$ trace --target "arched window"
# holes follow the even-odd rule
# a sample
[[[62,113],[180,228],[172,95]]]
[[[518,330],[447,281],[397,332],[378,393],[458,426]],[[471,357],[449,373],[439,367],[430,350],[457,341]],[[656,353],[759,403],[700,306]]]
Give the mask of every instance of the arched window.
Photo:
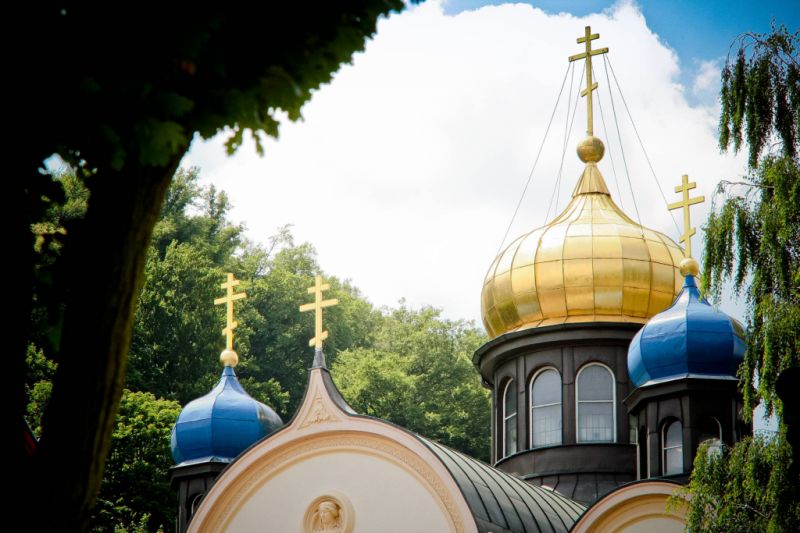
[[[714,454],[720,454],[722,451],[722,430],[721,425],[715,417],[705,417],[700,426],[699,444],[706,443],[708,444],[708,452]]]
[[[610,370],[602,364],[593,363],[585,366],[578,372],[576,393],[578,409],[577,424],[577,442],[616,442],[614,377]]]
[[[517,452],[517,395],[515,389],[513,380],[509,380],[504,388],[502,417],[503,427],[503,458]]]
[[[194,496],[192,499],[190,507],[190,518],[193,517],[203,499],[205,494],[201,492]]]
[[[683,445],[682,426],[680,421],[674,421],[665,425],[663,429],[663,475],[679,474],[683,472]]]
[[[561,393],[562,389],[560,376],[555,369],[550,368],[539,372],[531,382],[531,444],[532,448],[544,446],[557,445],[562,444],[562,424]]]

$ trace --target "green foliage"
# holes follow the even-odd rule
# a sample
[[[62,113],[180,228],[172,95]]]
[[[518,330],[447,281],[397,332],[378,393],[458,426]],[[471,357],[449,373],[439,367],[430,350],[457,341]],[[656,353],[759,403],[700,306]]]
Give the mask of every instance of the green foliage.
[[[61,169],[52,176],[52,188],[47,197],[47,209],[39,221],[31,225],[31,231],[36,237],[34,245],[34,278],[33,307],[31,319],[33,334],[29,340],[42,349],[48,358],[55,359],[59,351],[63,314],[63,303],[67,289],[67,285],[63,271],[59,268],[64,245],[70,232],[78,231],[86,211],[89,197],[89,191],[73,169],[67,166]]]
[[[219,377],[218,356],[223,347],[224,308],[212,304],[221,294],[219,286],[228,270],[235,273],[248,297],[236,304],[236,316],[240,325],[235,332],[235,348],[241,357],[236,370],[240,380],[252,396],[274,408],[285,419],[291,416],[302,397],[312,356],[307,342],[313,335],[313,317],[298,312],[299,306],[308,301],[307,289],[320,269],[313,246],[295,243],[288,227],[281,228],[264,249],[242,239],[242,227],[232,224],[227,217],[229,206],[224,193],[198,186],[198,169],[179,170],[168,193],[164,209],[154,231],[153,246],[145,268],[146,280],[137,310],[131,347],[127,384],[133,390],[145,390],[184,404],[208,391]],[[369,342],[380,315],[350,283],[326,275],[332,289],[326,296],[338,298],[341,304],[325,311],[326,327],[332,334],[325,348],[332,362],[340,349],[363,346]]]
[[[701,444],[696,457],[690,483],[671,498],[673,504],[688,500],[690,504],[687,522],[687,531],[751,532],[759,531],[772,532],[800,531],[800,507],[797,503],[799,488],[789,479],[787,465],[791,460],[791,449],[785,439],[785,435],[781,434],[773,438],[749,437],[720,453],[710,452],[707,443]]]
[[[17,419],[25,414],[25,355],[31,341],[59,364],[40,445],[29,459],[17,442],[13,459],[25,460],[18,495],[38,490],[54,512],[34,516],[41,529],[82,529],[97,492],[123,382],[138,293],[142,286],[146,252],[167,185],[195,134],[205,138],[227,131],[229,152],[240,146],[244,131],[251,132],[261,153],[261,135],[277,136],[279,119],[298,120],[303,104],[374,34],[379,17],[404,7],[400,0],[365,0],[353,2],[316,4],[273,2],[238,5],[193,6],[190,18],[184,5],[165,3],[155,10],[136,5],[111,3],[92,7],[75,1],[44,5],[18,4],[10,15],[23,33],[37,36],[10,67],[17,82],[11,88],[13,122],[22,128],[20,136],[30,140],[14,152],[12,173],[19,179],[9,181],[6,200],[12,207],[8,224],[12,287],[11,301],[22,302],[23,310],[11,319],[11,412]],[[62,203],[59,184],[39,171],[43,160],[55,153],[76,168],[89,197],[85,218],[57,238],[60,252],[45,258],[30,227],[47,218],[47,210]],[[212,206],[221,201],[212,194]]]
[[[485,339],[481,332],[465,321],[453,321],[442,319],[438,310],[427,307],[418,311],[403,306],[387,312],[376,332],[374,344],[370,347],[352,349],[341,352],[332,367],[332,372],[345,398],[360,413],[383,418],[486,461],[489,457],[490,399],[488,391],[482,387],[471,361],[471,355]]]
[[[719,210],[712,211],[706,224],[705,271],[707,288],[718,301],[723,283],[732,277],[736,291],[746,290],[748,306],[748,345],[744,362],[739,373],[744,389],[747,414],[762,400],[770,413],[776,405],[775,384],[779,373],[786,368],[800,365],[800,168],[796,160],[785,155],[765,157],[751,179],[753,186],[745,195],[728,197]]]
[[[148,390],[162,397],[176,400],[183,404],[200,395],[207,383],[197,383],[200,379],[219,367],[217,357],[224,346],[220,332],[224,327],[219,311],[213,304],[213,300],[220,295],[218,288],[224,277],[224,271],[215,265],[201,252],[189,244],[174,241],[167,246],[163,259],[153,249],[149,255],[145,270],[146,282],[140,296],[140,302],[136,315],[129,359],[127,386],[133,390]]]
[[[722,74],[720,133],[720,148],[737,151],[747,144],[749,153],[749,175],[746,181],[722,182],[717,191],[723,202],[713,207],[705,228],[704,287],[718,301],[724,284],[731,280],[737,293],[745,292],[747,300],[748,344],[739,375],[745,398],[744,417],[749,419],[755,406],[762,401],[768,412],[778,411],[782,431],[771,440],[760,437],[742,440],[721,456],[708,455],[702,446],[696,458],[690,482],[682,494],[689,501],[689,531],[795,531],[800,529],[800,508],[797,479],[789,479],[792,456],[782,418],[782,405],[776,394],[776,381],[781,371],[800,365],[800,166],[798,162],[798,133],[800,129],[800,72],[798,62],[800,32],[790,35],[783,26],[766,36],[749,34],[739,37],[735,62],[728,62]]]
[[[299,307],[311,298],[306,289],[314,284],[314,275],[320,271],[313,248],[309,244],[295,245],[289,236],[272,258],[267,256],[260,268],[265,274],[252,278],[248,291],[249,305],[263,318],[258,322],[250,322],[253,334],[249,336],[251,351],[261,368],[277,379],[289,394],[289,403],[281,414],[291,416],[302,398],[313,354],[308,343],[314,335],[314,321],[311,313],[299,313]],[[332,276],[324,276],[331,288],[324,296],[339,299],[339,305],[325,309],[325,327],[331,334],[324,347],[330,363],[336,362],[340,350],[368,346],[381,315],[363,297],[355,287]]]
[[[36,436],[41,434],[41,419],[50,396],[52,389],[52,380],[56,370],[56,365],[53,361],[46,358],[42,350],[31,344],[28,348],[26,359],[26,394],[28,399],[26,416],[26,420]]]
[[[177,171],[154,232],[134,324],[125,390],[112,439],[112,448],[91,526],[98,530],[139,531],[173,527],[174,497],[166,482],[172,460],[169,451],[169,430],[183,405],[209,391],[220,377],[218,356],[223,347],[224,308],[212,304],[221,294],[219,286],[228,270],[234,272],[248,296],[237,303],[235,347],[241,357],[236,373],[249,395],[273,407],[287,421],[302,398],[313,353],[307,342],[314,334],[314,321],[310,313],[299,313],[298,306],[309,301],[307,290],[321,270],[312,245],[295,243],[289,227],[280,228],[264,248],[242,238],[243,228],[228,219],[229,206],[225,194],[199,185],[197,168]],[[325,309],[325,326],[331,332],[325,348],[329,363],[349,400],[361,412],[387,419],[470,454],[488,459],[490,406],[488,391],[481,387],[470,356],[485,339],[470,323],[441,319],[439,311],[430,308],[377,311],[350,282],[324,276],[331,287],[325,297],[339,298],[339,305]],[[56,364],[45,356],[45,351],[31,345],[28,352],[28,416],[35,429],[50,395]],[[74,206],[69,217],[54,209],[48,222],[52,228],[81,220],[86,188],[65,186],[64,206]],[[47,248],[58,254],[58,247]]]
[[[784,25],[776,28],[769,35],[745,34],[739,37],[734,44],[738,49],[735,60],[731,61],[730,55],[722,72],[720,130],[719,142],[722,149],[727,150],[732,143],[734,151],[738,152],[745,141],[748,147],[750,167],[757,167],[761,156],[775,135],[780,142],[786,155],[792,158],[798,154],[798,133],[800,129],[800,65],[798,61],[798,43],[800,39],[800,30],[791,35]]]
[[[722,182],[716,193],[722,194],[722,205],[712,210],[705,229],[706,239],[704,265],[706,289],[719,301],[723,283],[731,279],[737,292],[747,289],[749,343],[744,363],[740,369],[745,396],[747,417],[759,401],[763,401],[769,413],[776,407],[775,384],[778,375],[783,369],[800,364],[800,166],[797,159],[800,124],[800,69],[799,58],[800,32],[789,34],[785,27],[777,27],[768,35],[744,34],[734,43],[738,48],[735,61],[728,61],[722,73],[720,132],[720,145],[724,151],[732,145],[737,152],[745,142],[749,148],[750,176],[746,182]]]
[[[138,531],[173,530],[177,508],[174,495],[166,475],[172,463],[170,452],[170,431],[182,408],[177,402],[161,399],[149,393],[124,390],[114,430],[106,471],[94,513],[92,528],[96,531],[114,531],[133,530]]]
[[[131,165],[163,167],[188,146],[195,132],[206,138],[227,130],[227,148],[231,153],[241,145],[245,131],[250,131],[261,154],[261,135],[277,136],[280,116],[296,122],[301,116],[301,107],[321,85],[329,82],[334,72],[364,46],[365,38],[373,34],[379,17],[404,6],[398,0],[385,0],[378,2],[363,1],[344,4],[320,4],[310,11],[306,6],[283,3],[256,4],[244,9],[196,9],[189,24],[180,6],[163,6],[156,18],[150,10],[111,6],[98,10],[71,3],[36,11],[39,31],[45,41],[30,51],[31,60],[45,60],[53,66],[45,79],[39,74],[31,76],[30,96],[44,105],[43,116],[59,116],[59,122],[70,127],[48,128],[49,153],[60,149],[62,157],[74,164],[91,168],[119,170]],[[67,88],[54,92],[42,84],[58,78]],[[147,39],[141,39],[141,28],[147,28]],[[125,76],[120,78],[120,65],[125,65]]]
[[[226,218],[230,207],[227,195],[223,192],[218,192],[213,185],[206,188],[198,186],[199,168],[193,167],[189,169],[178,169],[168,190],[160,218],[154,228],[152,243],[159,256],[163,258],[167,247],[173,242],[187,243],[198,249],[215,264],[225,266],[230,260],[232,255],[242,244],[242,235],[244,228],[240,225],[234,225]]]

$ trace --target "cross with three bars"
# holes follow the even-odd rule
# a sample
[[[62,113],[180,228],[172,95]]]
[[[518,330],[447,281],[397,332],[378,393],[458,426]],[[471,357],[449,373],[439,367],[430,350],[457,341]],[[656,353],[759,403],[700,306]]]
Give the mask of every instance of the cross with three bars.
[[[688,182],[688,175],[682,175],[682,185],[675,187],[675,193],[682,193],[682,200],[668,205],[668,210],[673,210],[682,208],[684,217],[684,232],[679,241],[685,244],[685,253],[686,257],[691,257],[691,238],[696,232],[696,228],[690,227],[690,206],[704,202],[705,198],[701,196],[693,198],[689,198],[689,190],[696,188],[696,182]]]
[[[242,292],[234,294],[234,287],[240,284],[240,280],[235,280],[233,273],[227,273],[227,281],[219,286],[227,292],[226,296],[214,300],[214,305],[227,304],[227,326],[222,330],[222,334],[227,336],[226,348],[233,351],[233,330],[239,325],[234,319],[234,310],[233,301],[246,298],[246,293]]]
[[[587,86],[581,92],[581,96],[586,96],[588,109],[587,120],[587,136],[593,136],[593,102],[592,93],[599,86],[595,81],[593,84],[592,71],[592,56],[608,53],[608,47],[592,50],[591,41],[599,38],[599,34],[592,34],[589,26],[585,26],[585,37],[577,38],[577,43],[585,43],[585,52],[573,55],[568,58],[570,62],[585,58]]]
[[[338,299],[333,299],[323,300],[322,292],[330,289],[330,285],[326,283],[322,284],[322,277],[316,274],[315,281],[315,286],[307,288],[307,293],[315,295],[315,301],[310,303],[304,304],[299,307],[300,312],[315,310],[315,337],[309,340],[309,346],[314,346],[316,351],[322,351],[322,343],[328,336],[328,331],[323,331],[322,314],[322,309],[326,307],[333,306],[339,304]]]

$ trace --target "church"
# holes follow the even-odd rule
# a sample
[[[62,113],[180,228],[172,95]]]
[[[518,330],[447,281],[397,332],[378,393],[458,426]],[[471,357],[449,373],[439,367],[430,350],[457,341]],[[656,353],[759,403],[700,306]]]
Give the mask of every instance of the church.
[[[736,320],[711,307],[698,290],[699,263],[692,257],[689,206],[703,200],[688,194],[696,186],[683,176],[680,201],[668,206],[684,211],[683,249],[667,236],[634,221],[615,204],[599,168],[606,148],[592,132],[592,57],[609,51],[590,46],[597,37],[588,26],[579,41],[586,49],[569,60],[586,60],[587,137],[576,148],[584,167],[566,208],[544,226],[517,237],[492,261],[480,292],[483,322],[490,339],[474,353],[473,362],[492,398],[491,464],[487,464],[391,423],[355,412],[341,395],[325,362],[323,309],[338,302],[322,295],[328,288],[319,275],[309,291],[315,300],[299,309],[315,314],[314,356],[303,401],[292,419],[284,424],[273,410],[248,396],[235,376],[238,357],[233,349],[233,302],[242,297],[231,274],[222,286],[228,293],[214,303],[227,304],[227,347],[220,357],[225,369],[212,392],[186,405],[172,431],[172,483],[179,495],[178,530],[202,532],[400,533],[405,532],[508,533],[586,531],[683,532],[685,509],[666,505],[674,490],[687,481],[700,443],[728,447],[753,431],[740,417],[743,403],[735,374],[745,350],[744,330]]]

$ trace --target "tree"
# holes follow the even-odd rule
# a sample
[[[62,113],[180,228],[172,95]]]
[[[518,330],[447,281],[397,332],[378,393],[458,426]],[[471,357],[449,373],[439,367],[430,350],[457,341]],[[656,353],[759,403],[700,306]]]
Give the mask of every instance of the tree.
[[[704,287],[718,301],[724,282],[732,280],[735,291],[747,293],[748,346],[739,373],[745,399],[744,417],[748,420],[759,401],[780,417],[780,431],[772,438],[747,438],[719,454],[700,447],[689,484],[678,497],[689,500],[688,528],[692,530],[735,531],[791,531],[800,529],[800,482],[788,467],[792,456],[782,415],[783,406],[775,391],[778,373],[800,365],[800,166],[798,162],[798,133],[800,129],[800,64],[798,60],[799,33],[789,34],[785,27],[774,28],[769,35],[744,34],[735,43],[734,60],[730,56],[722,72],[720,134],[721,150],[748,148],[748,176],[745,181],[722,182],[717,191],[722,204],[713,208],[705,228]]]
[[[265,274],[253,278],[249,288],[249,304],[262,318],[260,322],[249,321],[249,327],[253,328],[249,337],[250,351],[263,373],[274,377],[289,394],[289,400],[281,414],[290,418],[299,404],[306,386],[311,352],[307,341],[314,336],[314,323],[312,317],[298,312],[299,306],[311,300],[306,289],[314,284],[314,275],[321,272],[314,248],[308,243],[296,245],[287,233],[278,251],[273,250],[274,257],[266,257],[261,268]],[[373,332],[379,325],[380,315],[349,282],[342,281],[333,276],[325,276],[325,281],[332,287],[325,297],[337,298],[340,304],[325,310],[325,327],[331,334],[324,347],[330,364],[335,362],[341,350],[363,347],[371,344]]]
[[[356,411],[388,420],[471,455],[488,460],[490,439],[490,399],[488,390],[482,387],[471,361],[472,353],[487,339],[472,325],[464,321],[452,321],[441,318],[440,311],[429,307],[416,311],[402,304],[399,308],[387,311],[377,332],[373,346],[346,350],[340,353],[330,369],[344,396]]]
[[[144,525],[147,531],[165,530],[172,531],[177,509],[174,492],[171,488],[166,474],[172,463],[170,452],[170,436],[171,428],[180,413],[181,407],[177,402],[158,398],[152,394],[144,392],[133,392],[126,389],[123,394],[115,424],[105,475],[100,490],[91,528],[96,531],[115,531],[125,528],[140,530],[138,526]]]
[[[159,526],[170,531],[174,514],[173,497],[166,482],[171,461],[169,449],[169,429],[177,414],[173,409],[207,393],[220,377],[218,355],[224,344],[224,308],[213,305],[226,271],[235,270],[249,296],[236,307],[239,324],[235,345],[241,356],[236,373],[250,395],[278,410],[287,420],[295,409],[286,409],[290,398],[296,403],[302,396],[311,355],[307,343],[312,321],[295,309],[307,296],[306,288],[320,269],[310,244],[295,245],[289,227],[281,228],[266,250],[241,238],[242,227],[231,224],[227,217],[228,206],[225,193],[198,185],[199,169],[179,170],[168,190],[166,204],[156,225],[145,269],[145,279],[135,317],[125,390],[117,418],[110,458],[105,469],[98,504],[92,514],[91,527],[96,530],[152,530]],[[351,285],[329,277],[341,302],[339,313],[327,313],[336,334],[336,345],[342,348],[363,345],[380,315]],[[62,234],[69,221],[84,216],[86,191],[69,168],[57,178],[65,183],[65,208],[51,211],[47,220],[36,226],[40,247],[57,254],[60,248],[47,236]],[[56,364],[32,343],[27,356],[28,423],[39,433],[40,420],[51,393]],[[260,314],[278,301],[289,307],[283,309],[292,336],[286,337],[284,325],[267,328],[276,318]],[[297,369],[303,380],[292,380],[288,391],[274,378],[288,368]],[[42,316],[35,330],[47,329],[45,309],[37,310]],[[264,350],[280,344],[273,334],[285,339],[280,353]],[[275,283],[288,278],[294,283]]]
[[[711,451],[706,443],[700,444],[689,483],[682,491],[680,498],[688,500],[687,531],[753,532],[758,531],[780,532],[797,531],[800,524],[800,512],[793,480],[786,466],[791,460],[791,449],[784,439],[775,438],[771,439],[759,435],[743,439],[733,447],[720,453]]]
[[[253,132],[260,151],[259,134],[277,135],[279,112],[297,121],[304,101],[374,33],[377,17],[404,6],[399,0],[366,0],[344,4],[321,4],[310,9],[305,4],[271,3],[243,7],[159,4],[157,11],[116,4],[89,6],[70,2],[44,6],[16,5],[7,15],[30,39],[23,54],[15,54],[7,68],[13,73],[11,121],[23,139],[13,157],[7,201],[11,208],[7,226],[13,300],[19,304],[7,327],[11,333],[10,427],[16,427],[25,412],[25,358],[31,334],[33,295],[37,293],[35,272],[44,263],[35,249],[31,226],[42,219],[47,209],[64,198],[61,186],[39,170],[44,159],[56,152],[77,169],[89,193],[86,215],[60,238],[61,252],[53,265],[54,277],[64,282],[60,300],[47,302],[62,317],[54,330],[51,356],[58,364],[50,402],[44,416],[40,441],[31,459],[25,457],[21,434],[12,446],[11,464],[22,465],[18,504],[48,501],[48,513],[26,513],[40,528],[83,529],[98,490],[122,391],[133,320],[150,238],[171,179],[195,132],[207,138],[230,126],[229,151],[240,147],[245,129]],[[37,498],[20,497],[36,491]]]
[[[735,61],[729,60],[722,73],[720,133],[720,148],[738,151],[743,147],[744,132],[749,154],[749,178],[735,191],[729,182],[721,183],[722,205],[712,211],[706,226],[706,240],[704,264],[706,289],[718,299],[724,282],[733,278],[735,290],[747,290],[749,345],[741,371],[748,413],[761,400],[770,412],[775,406],[775,381],[780,370],[800,365],[800,166],[797,159],[800,121],[800,32],[791,35],[782,26],[766,36],[748,34],[740,37]],[[755,378],[758,382],[757,390],[752,389]]]

